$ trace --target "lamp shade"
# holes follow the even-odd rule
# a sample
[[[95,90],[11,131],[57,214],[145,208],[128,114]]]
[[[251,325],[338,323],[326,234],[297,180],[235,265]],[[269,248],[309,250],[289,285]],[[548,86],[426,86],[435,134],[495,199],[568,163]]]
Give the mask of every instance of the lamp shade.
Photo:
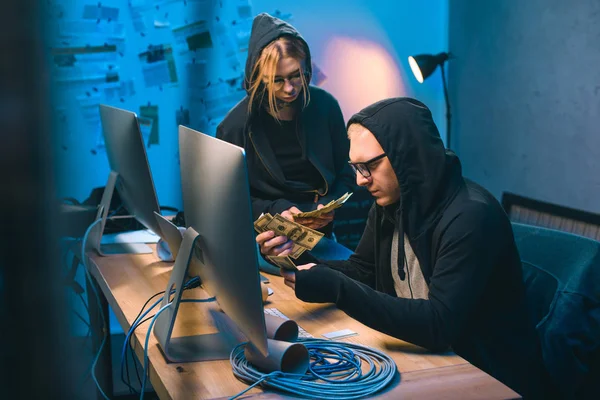
[[[434,72],[438,65],[442,65],[448,58],[448,53],[443,52],[436,55],[426,54],[417,55],[408,57],[410,67],[418,82],[421,83]]]

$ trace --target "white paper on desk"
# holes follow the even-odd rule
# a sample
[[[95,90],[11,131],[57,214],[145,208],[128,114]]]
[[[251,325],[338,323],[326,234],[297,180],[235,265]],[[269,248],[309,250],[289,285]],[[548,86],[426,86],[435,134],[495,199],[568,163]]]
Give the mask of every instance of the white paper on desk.
[[[136,230],[138,231],[133,231],[110,234],[104,234],[102,237],[101,244],[126,243],[157,243],[160,239],[160,237],[149,230]]]
[[[324,337],[330,340],[333,340],[340,339],[352,336],[358,335],[359,334],[349,329],[343,329],[343,330],[326,333],[322,335]]]

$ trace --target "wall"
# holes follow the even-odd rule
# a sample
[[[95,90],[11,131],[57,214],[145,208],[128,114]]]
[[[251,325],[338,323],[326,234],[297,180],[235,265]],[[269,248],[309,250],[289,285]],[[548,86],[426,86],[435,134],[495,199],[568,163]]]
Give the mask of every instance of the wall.
[[[361,0],[331,1],[307,0],[299,1],[253,0],[254,12],[264,11],[269,12],[276,9],[293,14],[291,22],[300,32],[309,44],[314,61],[327,77],[322,86],[333,94],[339,101],[346,120],[353,114],[369,104],[387,97],[402,96],[412,96],[421,100],[430,107],[441,134],[445,138],[444,101],[440,74],[438,69],[424,84],[419,84],[413,77],[407,61],[408,56],[423,53],[435,53],[447,50],[447,0],[439,0],[424,2],[409,0],[381,0],[377,1]]]
[[[246,54],[245,50],[252,16],[264,11],[274,14],[278,11],[300,30],[311,47],[314,61],[326,77],[322,86],[338,98],[346,119],[366,105],[386,97],[407,95],[419,98],[429,105],[444,137],[443,95],[439,70],[422,85],[413,80],[407,61],[408,55],[447,50],[447,0],[439,0],[426,4],[410,0],[373,2],[365,0],[336,1],[194,0],[136,0],[129,2],[110,0],[98,3],[81,0],[55,0],[49,2],[48,19],[54,30],[51,41],[53,76],[58,81],[54,86],[54,114],[59,135],[55,150],[60,164],[58,175],[58,195],[84,200],[94,187],[104,186],[109,170],[100,132],[98,104],[104,103],[130,110],[155,120],[151,130],[144,131],[148,155],[160,204],[181,207],[177,139],[177,124],[182,123],[211,134],[227,110],[245,94],[240,89]],[[210,45],[187,52],[185,35],[208,32]],[[110,51],[102,51],[103,44],[116,47]],[[206,24],[194,25],[197,20],[205,20]],[[91,55],[91,47],[99,52]]]
[[[53,32],[51,36],[54,98],[53,114],[59,137],[55,149],[60,163],[58,195],[84,200],[94,187],[104,186],[109,172],[100,126],[98,104],[108,104],[136,112],[140,117],[147,152],[160,204],[180,208],[182,204],[179,176],[177,126],[183,124],[211,134],[224,115],[245,94],[241,89],[242,66],[245,61],[245,49],[252,16],[249,0],[227,1],[203,0],[134,0],[130,1],[108,0],[100,3],[83,0],[58,0],[49,2],[48,16]]]
[[[453,145],[462,160],[465,174],[484,185],[498,197],[505,191],[511,191],[528,197],[594,212],[600,212],[600,127],[600,3],[596,0],[581,0],[569,3],[557,0],[475,2],[464,0],[451,0],[449,12],[449,36],[450,50],[456,58],[449,65],[450,94],[454,112]]]

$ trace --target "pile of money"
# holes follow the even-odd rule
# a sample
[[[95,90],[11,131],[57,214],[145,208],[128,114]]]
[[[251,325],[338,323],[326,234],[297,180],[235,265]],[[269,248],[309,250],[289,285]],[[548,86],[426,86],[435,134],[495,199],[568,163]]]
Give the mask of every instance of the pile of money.
[[[296,214],[294,214],[294,218],[318,218],[322,215],[330,212],[340,207],[350,198],[352,194],[351,192],[347,192],[338,199],[337,200],[333,200],[329,203],[320,209],[308,212],[303,212]]]
[[[254,223],[255,230],[259,233],[271,230],[275,232],[276,236],[285,236],[294,242],[290,255],[286,256],[266,256],[267,259],[282,268],[296,270],[296,267],[292,259],[297,259],[304,251],[313,249],[323,236],[323,233],[317,231],[287,219],[279,214],[273,216],[268,213],[260,216]]]

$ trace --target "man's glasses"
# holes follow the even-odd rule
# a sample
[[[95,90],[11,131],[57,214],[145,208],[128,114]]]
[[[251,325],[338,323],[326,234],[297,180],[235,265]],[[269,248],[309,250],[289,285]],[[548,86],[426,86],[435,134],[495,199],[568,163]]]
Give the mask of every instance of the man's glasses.
[[[277,91],[281,90],[284,86],[286,79],[292,86],[296,87],[302,84],[302,73],[298,71],[298,72],[291,75],[286,78],[282,77],[276,77],[273,83],[273,88],[276,92]],[[305,79],[308,79],[308,74],[304,72]]]
[[[368,178],[371,176],[371,172],[369,168],[369,164],[370,165],[377,161],[387,156],[386,155],[385,153],[382,154],[364,162],[353,163],[349,160],[348,163],[351,167],[355,174],[360,173],[363,177]]]

